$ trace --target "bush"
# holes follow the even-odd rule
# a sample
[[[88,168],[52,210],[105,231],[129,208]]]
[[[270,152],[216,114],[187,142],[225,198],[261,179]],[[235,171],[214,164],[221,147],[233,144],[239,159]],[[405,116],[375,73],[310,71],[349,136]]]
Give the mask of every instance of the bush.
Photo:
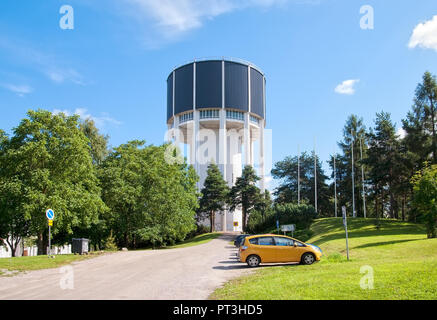
[[[309,205],[299,205],[290,203],[286,204],[276,205],[272,210],[268,211],[263,220],[262,213],[255,211],[249,216],[248,231],[250,233],[263,233],[276,228],[276,221],[279,220],[280,225],[295,224],[297,232],[306,230],[306,234],[303,233],[302,236],[310,238],[309,232],[309,228],[313,220],[317,217],[317,213],[313,207]]]
[[[413,206],[421,215],[420,220],[426,224],[428,238],[437,238],[437,164],[430,167],[427,167],[423,170],[419,172],[412,178],[413,186]]]
[[[111,234],[106,240],[104,246],[105,250],[110,251],[117,251],[118,249],[117,245],[116,244],[115,239]]]
[[[298,230],[293,233],[293,236],[294,238],[304,242],[306,242],[313,236],[314,232],[313,232],[309,229],[304,229],[302,230]]]

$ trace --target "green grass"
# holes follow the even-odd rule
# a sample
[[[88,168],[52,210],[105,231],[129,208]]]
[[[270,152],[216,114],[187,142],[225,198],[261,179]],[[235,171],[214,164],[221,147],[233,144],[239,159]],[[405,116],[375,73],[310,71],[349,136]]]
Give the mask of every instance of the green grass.
[[[101,253],[91,253],[88,255],[76,255],[72,254],[60,255],[55,255],[55,258],[49,258],[46,256],[36,256],[5,258],[0,258],[0,274],[6,274],[5,270],[10,271],[19,272],[52,268],[56,268],[65,265],[69,264],[75,261],[79,261],[93,257]]]
[[[311,228],[315,235],[308,242],[319,246],[323,251],[322,261],[311,266],[291,265],[279,265],[271,267],[261,267],[255,273],[229,282],[214,292],[211,299],[317,299],[326,300],[335,299],[358,300],[374,299],[378,300],[401,299],[437,299],[437,239],[427,239],[425,229],[421,225],[391,220],[383,220],[378,230],[373,219],[348,219],[350,258],[348,262],[346,257],[345,233],[341,218],[317,219]],[[363,266],[373,267],[374,277],[374,289],[361,289],[360,280],[368,273],[359,273]]]
[[[181,248],[193,246],[203,244],[208,242],[220,236],[221,234],[222,233],[218,233],[214,232],[215,233],[207,233],[196,236],[195,237],[174,245],[165,247],[166,249]]]

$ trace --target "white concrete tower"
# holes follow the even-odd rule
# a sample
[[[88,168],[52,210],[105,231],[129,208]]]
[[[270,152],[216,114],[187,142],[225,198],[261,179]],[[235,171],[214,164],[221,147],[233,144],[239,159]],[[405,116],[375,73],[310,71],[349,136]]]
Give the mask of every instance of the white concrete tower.
[[[263,192],[265,187],[264,176],[264,134],[266,105],[265,104],[265,75],[260,69],[248,62],[232,59],[210,59],[194,61],[176,68],[171,72],[167,80],[167,124],[170,132],[168,138],[179,146],[184,145],[188,146],[187,155],[189,163],[193,165],[200,178],[197,188],[202,189],[206,174],[208,164],[214,161],[219,167],[228,184],[231,188],[241,173],[244,165],[252,165],[257,168],[257,173],[260,177],[260,187]],[[217,214],[215,229],[225,231],[241,231],[242,225],[242,217],[241,210],[227,211]],[[255,166],[255,145],[258,141],[258,160]],[[203,222],[208,225],[209,221]]]

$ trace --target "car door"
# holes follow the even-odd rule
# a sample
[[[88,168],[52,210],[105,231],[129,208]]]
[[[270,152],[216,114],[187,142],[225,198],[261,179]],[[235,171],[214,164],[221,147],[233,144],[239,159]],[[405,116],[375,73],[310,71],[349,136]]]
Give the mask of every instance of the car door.
[[[295,262],[297,258],[297,251],[295,247],[294,246],[294,240],[286,237],[274,237],[276,249],[276,256],[277,262]]]
[[[255,245],[255,241],[251,242],[254,248],[254,253],[258,254],[260,257],[262,262],[268,263],[271,262],[276,262],[275,245],[275,243],[272,236],[264,236],[262,237],[257,237],[256,243]],[[253,240],[255,239],[250,239]]]

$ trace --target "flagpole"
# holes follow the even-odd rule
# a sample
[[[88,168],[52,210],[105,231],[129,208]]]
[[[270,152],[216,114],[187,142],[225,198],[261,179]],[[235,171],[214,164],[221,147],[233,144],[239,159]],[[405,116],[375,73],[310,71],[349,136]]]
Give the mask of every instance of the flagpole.
[[[366,218],[366,205],[365,188],[364,173],[363,160],[362,143],[362,137],[360,140],[360,146],[361,162],[362,180],[362,185],[363,189],[362,192],[363,202],[363,206],[364,218]]]
[[[298,144],[298,205],[300,205],[300,147]]]
[[[314,136],[314,172],[315,190],[315,208],[316,212],[318,212],[317,203],[317,166],[316,149],[316,139]]]
[[[336,171],[336,160],[335,149],[334,152],[333,158],[334,164],[334,185],[335,201],[335,217],[337,217],[337,193],[336,176],[337,178]]]
[[[352,161],[352,203],[353,215],[354,219],[356,216],[355,207],[355,203],[354,184],[354,146],[354,137],[352,129],[351,132],[351,143]]]

